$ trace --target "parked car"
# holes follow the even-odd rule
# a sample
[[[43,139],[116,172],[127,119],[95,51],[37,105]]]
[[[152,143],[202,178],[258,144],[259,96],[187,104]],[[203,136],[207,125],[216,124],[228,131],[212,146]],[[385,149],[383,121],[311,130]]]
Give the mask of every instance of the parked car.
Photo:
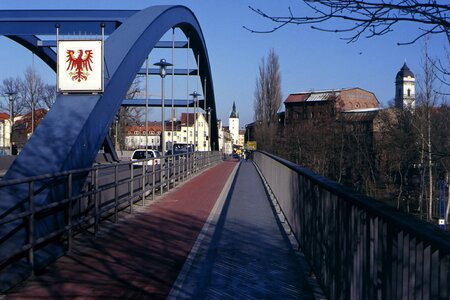
[[[138,149],[133,152],[131,159],[133,161],[138,161],[133,163],[133,165],[142,165],[145,163],[144,159],[148,159],[146,162],[147,165],[153,165],[153,164],[157,165],[161,164],[161,153],[157,150],[153,150],[149,149],[149,150],[142,149]],[[147,151],[147,156],[146,154]]]
[[[167,150],[166,153],[166,161],[172,162],[174,158],[175,161],[182,159],[180,160],[184,160],[188,157],[187,156],[188,153],[186,149],[180,149],[174,148],[174,150],[172,154],[172,150]]]

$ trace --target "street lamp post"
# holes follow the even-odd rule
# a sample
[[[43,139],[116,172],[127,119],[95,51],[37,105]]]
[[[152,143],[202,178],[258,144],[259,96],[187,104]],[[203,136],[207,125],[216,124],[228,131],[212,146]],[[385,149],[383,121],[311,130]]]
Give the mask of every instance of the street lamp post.
[[[161,60],[153,65],[161,67],[160,68],[160,75],[162,79],[161,82],[162,97],[161,95],[162,101],[162,136],[161,140],[162,148],[162,155],[165,155],[166,150],[165,139],[165,118],[164,114],[165,106],[164,101],[165,103],[164,84],[164,79],[166,75],[166,70],[167,66],[172,66],[172,64],[167,62],[166,61],[165,59],[161,59]]]
[[[4,93],[8,96],[10,109],[10,155],[12,155],[12,147],[13,129],[13,108],[14,96],[18,93],[14,92],[6,92],[8,93]]]
[[[189,95],[193,97],[194,105],[194,143],[194,151],[198,150],[197,149],[197,147],[196,143],[198,143],[198,136],[197,138],[198,132],[198,125],[196,119],[197,121],[197,109],[196,111],[198,101],[198,97],[200,94],[195,91]]]

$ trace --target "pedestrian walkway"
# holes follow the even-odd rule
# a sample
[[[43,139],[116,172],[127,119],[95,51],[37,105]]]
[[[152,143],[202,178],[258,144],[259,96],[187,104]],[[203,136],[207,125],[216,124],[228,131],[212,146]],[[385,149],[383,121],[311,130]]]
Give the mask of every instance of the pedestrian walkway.
[[[321,296],[312,279],[308,277],[306,264],[302,256],[294,251],[289,240],[275,214],[256,169],[251,162],[243,161],[240,166],[228,195],[213,215],[208,221],[208,228],[202,232],[201,241],[196,245],[195,253],[191,253],[187,263],[170,294],[169,299],[313,299]]]
[[[311,287],[311,280],[306,273],[305,263],[300,255],[293,250],[280,222],[276,218],[270,202],[255,168],[251,162],[225,161],[201,173],[153,202],[118,224],[105,227],[97,238],[78,239],[73,251],[60,259],[41,273],[10,291],[4,299],[203,299],[314,299],[314,291]]]

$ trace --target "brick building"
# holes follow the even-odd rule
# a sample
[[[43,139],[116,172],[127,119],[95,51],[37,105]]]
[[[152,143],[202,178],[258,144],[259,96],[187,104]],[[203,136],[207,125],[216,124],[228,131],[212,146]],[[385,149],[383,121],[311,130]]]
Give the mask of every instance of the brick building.
[[[358,88],[352,88],[348,89],[303,92],[290,94],[285,101],[285,124],[287,125],[304,121],[317,119],[332,118],[336,117],[339,112],[346,112],[351,111],[355,112],[362,111],[366,111],[378,109],[379,102],[374,94],[365,90]]]

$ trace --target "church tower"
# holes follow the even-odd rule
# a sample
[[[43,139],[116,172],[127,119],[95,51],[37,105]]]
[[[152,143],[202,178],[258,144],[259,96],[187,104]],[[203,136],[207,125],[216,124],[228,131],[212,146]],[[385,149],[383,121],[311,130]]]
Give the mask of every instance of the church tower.
[[[232,111],[231,112],[229,118],[229,129],[232,139],[232,144],[239,144],[239,114],[236,109],[235,102],[233,101]]]
[[[395,87],[396,91],[395,98],[395,107],[402,109],[410,109],[414,110],[415,106],[415,80],[414,75],[407,66],[405,61],[403,66],[397,74],[396,76]]]

